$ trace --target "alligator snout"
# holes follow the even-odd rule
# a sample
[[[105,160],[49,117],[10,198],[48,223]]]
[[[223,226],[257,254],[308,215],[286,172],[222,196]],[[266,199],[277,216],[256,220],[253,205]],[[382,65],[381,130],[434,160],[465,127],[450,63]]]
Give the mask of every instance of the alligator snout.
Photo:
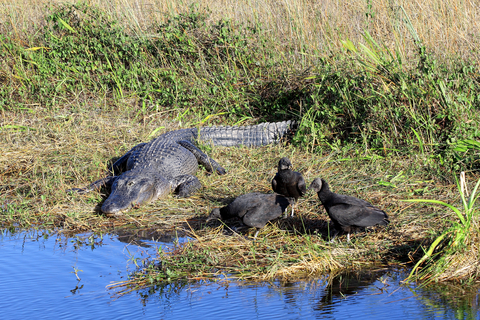
[[[126,211],[135,205],[136,204],[132,201],[127,200],[129,199],[125,199],[120,196],[114,197],[110,196],[104,203],[101,208],[101,211],[106,214],[116,215],[121,213],[122,211]]]
[[[159,174],[148,171],[133,171],[133,170],[120,175],[112,185],[110,196],[105,201],[101,208],[101,211],[106,214],[111,214],[115,215],[144,203],[150,202],[169,194],[171,190],[170,183]]]

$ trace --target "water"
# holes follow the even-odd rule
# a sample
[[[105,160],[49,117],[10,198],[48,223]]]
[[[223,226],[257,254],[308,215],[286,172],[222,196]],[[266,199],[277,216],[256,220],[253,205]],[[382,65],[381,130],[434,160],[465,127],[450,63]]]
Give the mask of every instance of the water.
[[[346,274],[327,281],[327,277],[289,283],[250,284],[236,282],[173,284],[132,293],[119,297],[105,287],[112,283],[127,280],[128,272],[135,269],[135,263],[154,255],[158,247],[172,246],[173,241],[186,241],[187,239],[176,239],[170,235],[155,235],[157,241],[148,240],[138,241],[139,237],[148,239],[152,234],[131,236],[126,233],[101,237],[84,234],[69,238],[41,232],[20,232],[12,234],[4,230],[0,237],[0,301],[1,319],[128,319],[133,317],[149,319],[377,319],[480,319],[478,293],[467,296],[452,289],[449,294],[399,284],[407,276],[403,270],[380,270],[356,274]]]

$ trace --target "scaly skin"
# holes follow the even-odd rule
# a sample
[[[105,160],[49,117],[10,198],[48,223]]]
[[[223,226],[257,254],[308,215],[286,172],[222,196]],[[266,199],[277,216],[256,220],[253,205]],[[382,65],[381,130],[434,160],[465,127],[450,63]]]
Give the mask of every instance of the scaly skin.
[[[110,215],[116,215],[132,207],[164,197],[172,191],[176,191],[180,197],[188,197],[202,186],[195,175],[199,162],[210,172],[214,171],[221,175],[227,172],[215,161],[195,146],[197,139],[220,146],[260,146],[277,142],[291,131],[292,121],[285,121],[276,123],[263,123],[255,126],[237,127],[211,127],[182,129],[165,133],[147,143],[142,143],[134,147],[112,165],[113,176],[107,177],[94,182],[85,188],[76,188],[68,190],[80,193],[86,193],[102,186],[111,187],[111,193],[102,206],[101,211]]]

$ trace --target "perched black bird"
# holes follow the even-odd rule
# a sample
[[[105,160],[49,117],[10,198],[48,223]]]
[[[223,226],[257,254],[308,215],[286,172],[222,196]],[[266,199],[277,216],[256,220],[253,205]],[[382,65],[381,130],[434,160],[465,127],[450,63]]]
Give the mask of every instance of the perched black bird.
[[[284,157],[279,160],[278,167],[278,171],[272,181],[272,187],[273,191],[280,194],[294,199],[292,206],[292,212],[291,216],[293,217],[294,213],[294,207],[299,197],[303,196],[306,192],[306,184],[304,179],[301,173],[293,171],[291,162],[288,158]]]
[[[207,222],[214,219],[219,219],[224,220],[236,217],[240,218],[245,225],[249,227],[256,227],[257,229],[254,238],[256,238],[259,230],[265,226],[268,221],[275,219],[282,215],[283,213],[290,204],[290,200],[282,195],[274,194],[248,193],[238,197],[231,203],[225,207],[213,209],[208,218]]]
[[[347,238],[350,242],[350,234],[351,228],[358,227],[367,227],[377,225],[387,225],[389,222],[387,214],[382,210],[372,205],[367,201],[350,196],[337,194],[330,191],[328,184],[324,179],[316,178],[311,184],[309,188],[317,192],[319,199],[325,208],[334,225],[334,232],[330,239],[333,240],[340,231],[347,232]]]

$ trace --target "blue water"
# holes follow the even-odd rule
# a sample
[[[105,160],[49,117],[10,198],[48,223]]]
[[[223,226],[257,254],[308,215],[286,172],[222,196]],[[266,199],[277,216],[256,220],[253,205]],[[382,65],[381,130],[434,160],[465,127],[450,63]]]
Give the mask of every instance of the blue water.
[[[362,274],[344,275],[329,280],[325,277],[289,283],[248,284],[241,282],[198,283],[190,284],[179,283],[135,292],[119,297],[114,290],[106,289],[109,284],[125,280],[130,272],[145,259],[154,255],[158,247],[173,246],[172,241],[187,241],[167,236],[158,238],[162,241],[145,240],[133,243],[131,238],[112,235],[95,236],[84,234],[69,238],[37,231],[12,233],[4,231],[0,234],[0,319],[129,319],[133,317],[145,319],[465,319],[480,319],[478,293],[465,302],[462,297],[446,297],[439,293],[400,284],[407,274],[400,270],[379,270]]]

